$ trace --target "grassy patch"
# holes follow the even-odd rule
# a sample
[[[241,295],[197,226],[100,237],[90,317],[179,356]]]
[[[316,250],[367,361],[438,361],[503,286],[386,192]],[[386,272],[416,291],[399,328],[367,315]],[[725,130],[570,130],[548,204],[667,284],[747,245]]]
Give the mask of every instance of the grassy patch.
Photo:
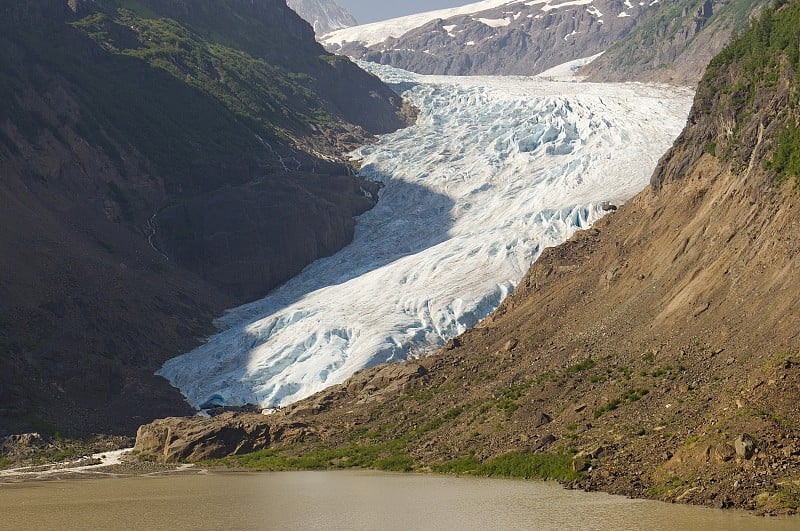
[[[513,414],[519,407],[518,401],[530,386],[530,382],[525,382],[520,384],[510,386],[502,391],[495,399],[495,407],[503,412],[506,419],[510,419]]]
[[[401,445],[388,444],[352,445],[331,449],[318,449],[296,456],[288,455],[289,449],[269,449],[239,456],[230,456],[214,462],[235,467],[266,471],[310,470],[326,470],[348,468],[375,468],[385,470],[396,470],[407,471],[413,469],[413,461]]]
[[[10,468],[14,463],[14,460],[9,458],[4,457],[0,457],[0,469]]]
[[[395,426],[384,426],[376,430],[360,427],[350,435],[348,445],[336,448],[322,448],[299,454],[295,448],[268,449],[239,456],[231,456],[210,462],[210,464],[222,464],[228,466],[267,471],[306,470],[321,470],[347,468],[370,468],[393,471],[412,471],[415,467],[414,459],[408,453],[409,444],[424,434],[435,430],[457,418],[463,413],[463,408],[456,407],[448,410],[438,416],[398,437],[391,438],[386,432]],[[387,440],[376,440],[387,436]]]
[[[453,459],[437,465],[432,466],[432,471],[440,473],[447,473],[463,475],[477,475],[482,465],[480,461],[473,455],[469,455]]]
[[[684,484],[680,478],[676,477],[673,477],[662,483],[649,488],[647,492],[648,496],[652,498],[664,499]]]
[[[376,460],[373,466],[380,470],[402,472],[409,472],[413,470],[414,466],[414,461],[408,454],[397,454]]]
[[[649,389],[639,388],[634,389],[629,389],[626,393],[619,397],[613,399],[594,411],[593,415],[595,419],[599,418],[606,413],[615,410],[623,404],[636,402],[649,393]]]
[[[778,490],[774,496],[775,504],[778,508],[787,510],[796,511],[800,510],[800,485],[793,483],[788,483],[779,486]]]
[[[587,358],[581,362],[567,367],[566,372],[568,374],[574,374],[592,369],[597,363],[591,358]]]
[[[565,453],[538,453],[534,454],[517,452],[513,452],[491,459],[482,466],[482,473],[489,476],[569,480],[576,479],[577,475],[572,468],[572,456]]]
[[[512,452],[491,459],[485,462],[481,462],[474,456],[463,456],[432,467],[435,472],[468,475],[496,477],[549,479],[569,481],[579,476],[572,468],[572,456],[567,453],[534,453]]]

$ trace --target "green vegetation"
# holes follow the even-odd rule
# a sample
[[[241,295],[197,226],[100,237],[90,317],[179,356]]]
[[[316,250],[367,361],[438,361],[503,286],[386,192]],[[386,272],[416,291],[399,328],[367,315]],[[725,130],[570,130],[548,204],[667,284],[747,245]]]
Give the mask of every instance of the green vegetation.
[[[519,384],[513,385],[503,390],[501,394],[495,399],[495,407],[503,412],[507,420],[510,419],[513,414],[519,407],[518,401],[526,390],[530,387],[530,382],[524,382]]]
[[[775,494],[775,503],[778,508],[795,512],[800,511],[800,485],[793,483],[786,483],[779,486],[778,490]]]
[[[678,36],[688,33],[691,37],[682,45],[689,46],[694,38],[693,29],[699,23],[695,16],[704,4],[704,0],[676,0],[671,2],[663,2],[648,12],[627,37],[611,46],[606,53],[612,60],[613,66],[627,68],[639,66],[667,67],[671,64],[663,61],[670,54],[659,55],[658,51]],[[713,24],[729,27],[736,31],[740,30],[747,20],[747,15],[752,9],[757,0],[732,0],[718,7],[712,16],[705,22],[706,26]]]
[[[14,463],[12,459],[4,457],[0,457],[0,469],[10,468]]]
[[[581,362],[567,367],[566,372],[568,374],[573,374],[589,370],[595,366],[596,362],[591,358],[587,358]]]
[[[649,488],[647,492],[649,497],[653,498],[664,499],[671,494],[677,489],[684,485],[684,483],[679,477],[673,477],[668,480],[658,485]]]
[[[88,451],[83,448],[76,446],[69,445],[62,449],[39,452],[33,456],[33,461],[36,463],[43,463],[60,462],[74,460],[88,453]]]
[[[778,135],[776,149],[770,164],[771,168],[783,179],[791,178],[795,180],[795,185],[800,187],[800,124],[796,123],[786,123]]]
[[[800,126],[798,115],[800,102],[800,2],[788,0],[778,0],[772,8],[765,9],[761,16],[727,46],[712,60],[699,90],[716,92],[719,101],[716,107],[707,104],[703,111],[714,114],[716,108],[722,109],[729,108],[737,123],[731,138],[727,140],[724,154],[729,157],[737,151],[740,144],[748,144],[740,139],[742,127],[752,118],[753,113],[764,107],[771,98],[785,99],[785,105],[781,104],[776,119],[778,124],[782,124],[775,138],[775,148],[771,158],[765,161],[764,166],[774,171],[780,180],[792,179],[800,187]],[[716,150],[717,140],[708,141]],[[710,103],[714,100],[708,95],[704,98]]]
[[[594,411],[593,416],[596,419],[608,412],[615,410],[619,407],[624,404],[636,402],[649,393],[649,389],[639,388],[630,389],[620,397],[612,399],[602,406]]]
[[[338,109],[334,100],[347,60],[326,55],[310,36],[305,41],[291,32],[275,31],[276,22],[267,16],[250,14],[248,5],[235,7],[211,0],[192,2],[189,8],[181,8],[180,3],[151,0],[115,0],[87,5],[85,15],[71,22],[56,20],[27,25],[0,21],[0,33],[15,53],[0,55],[0,124],[8,119],[26,142],[37,146],[46,130],[65,144],[69,128],[105,154],[123,176],[134,153],[155,164],[158,174],[166,179],[168,190],[201,191],[230,180],[249,177],[255,169],[275,162],[273,149],[287,151],[296,138],[310,135],[321,125],[331,124]],[[63,87],[73,100],[64,106],[64,114],[56,117],[40,116],[19,98],[32,88],[43,97]],[[0,159],[20,150],[9,135],[0,131]],[[109,187],[109,196],[123,203],[137,198],[123,195],[124,182],[117,188]]]
[[[651,372],[650,375],[654,378],[660,378],[665,377],[671,379],[675,379],[678,373],[683,371],[685,369],[682,367],[675,368],[671,365],[667,365],[665,366],[659,367]]]
[[[28,426],[30,431],[36,432],[47,435],[55,435],[57,431],[56,427],[52,424],[46,421],[39,412],[32,411],[23,417],[23,422]]]
[[[566,481],[576,479],[579,475],[572,469],[572,456],[567,453],[534,453],[512,452],[491,459],[482,463],[473,455],[457,458],[432,467],[435,472],[466,475],[501,477],[551,479]]]
[[[398,471],[409,471],[413,469],[413,459],[397,445],[390,443],[383,444],[351,445],[333,449],[318,449],[299,456],[286,455],[282,450],[269,449],[239,456],[232,456],[216,461],[229,466],[268,471],[340,469],[345,468],[373,468],[381,470]]]
[[[354,444],[332,449],[318,449],[298,455],[291,455],[294,449],[268,449],[244,455],[227,457],[206,464],[221,464],[232,467],[269,471],[308,470],[326,470],[352,468],[369,468],[388,471],[408,472],[415,469],[414,459],[404,450],[404,443],[395,441],[371,444]],[[463,456],[432,467],[433,472],[480,476],[571,480],[579,476],[572,470],[572,456],[568,453],[532,453],[512,452],[481,462],[473,455]]]
[[[267,471],[332,469],[357,467],[391,471],[410,471],[415,468],[414,461],[408,450],[422,435],[438,429],[458,418],[465,411],[459,407],[455,407],[398,436],[393,436],[392,431],[398,426],[394,425],[383,425],[370,431],[365,427],[359,427],[350,432],[348,445],[330,449],[322,448],[302,453],[295,447],[265,450],[239,456],[232,456],[212,462],[234,467],[240,467]]]

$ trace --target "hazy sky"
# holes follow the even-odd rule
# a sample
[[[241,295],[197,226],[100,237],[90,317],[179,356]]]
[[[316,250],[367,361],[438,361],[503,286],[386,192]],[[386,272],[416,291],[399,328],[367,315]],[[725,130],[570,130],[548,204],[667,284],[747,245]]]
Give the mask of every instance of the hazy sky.
[[[336,0],[338,4],[347,9],[361,24],[410,14],[463,5],[473,3],[478,0]]]

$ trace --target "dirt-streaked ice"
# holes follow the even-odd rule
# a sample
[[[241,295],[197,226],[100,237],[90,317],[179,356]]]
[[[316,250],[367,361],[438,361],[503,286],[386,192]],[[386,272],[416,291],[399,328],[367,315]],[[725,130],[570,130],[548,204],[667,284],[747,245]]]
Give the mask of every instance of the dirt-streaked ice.
[[[560,243],[601,216],[603,202],[620,203],[644,188],[658,159],[682,129],[691,103],[691,91],[659,86],[568,83],[516,77],[425,77],[377,65],[370,67],[422,110],[417,125],[383,137],[377,144],[360,149],[353,155],[363,163],[363,175],[385,183],[378,205],[359,218],[354,242],[332,257],[317,261],[264,299],[230,311],[219,321],[224,330],[190,353],[168,361],[159,373],[181,389],[192,405],[258,403],[265,407],[287,404],[342,381],[363,367],[424,353],[478,323],[508,295],[543,248]]]

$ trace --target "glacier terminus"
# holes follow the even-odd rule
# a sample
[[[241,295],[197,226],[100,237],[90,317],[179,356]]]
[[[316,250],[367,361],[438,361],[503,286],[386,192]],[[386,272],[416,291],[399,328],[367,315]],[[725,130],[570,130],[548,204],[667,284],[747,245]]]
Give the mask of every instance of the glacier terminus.
[[[354,241],[335,255],[314,262],[298,275],[260,300],[229,311],[217,323],[222,329],[195,350],[166,362],[159,373],[181,390],[193,406],[258,404],[266,408],[289,404],[344,380],[363,367],[422,355],[475,325],[497,307],[512,290],[544,248],[562,243],[576,230],[585,229],[604,214],[604,205],[622,203],[645,187],[658,160],[683,128],[693,98],[691,89],[641,84],[592,84],[527,77],[456,77],[426,76],[363,63],[421,111],[417,123],[352,153],[365,177],[384,183],[377,206],[358,218]]]

